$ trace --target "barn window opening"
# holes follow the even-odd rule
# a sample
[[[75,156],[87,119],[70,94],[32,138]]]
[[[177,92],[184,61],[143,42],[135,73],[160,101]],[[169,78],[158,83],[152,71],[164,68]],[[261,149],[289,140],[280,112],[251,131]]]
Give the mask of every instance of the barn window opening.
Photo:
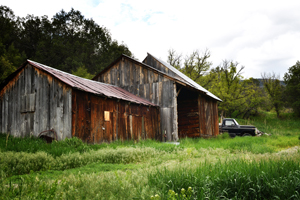
[[[108,111],[104,111],[104,120],[106,121],[110,121],[110,112]]]

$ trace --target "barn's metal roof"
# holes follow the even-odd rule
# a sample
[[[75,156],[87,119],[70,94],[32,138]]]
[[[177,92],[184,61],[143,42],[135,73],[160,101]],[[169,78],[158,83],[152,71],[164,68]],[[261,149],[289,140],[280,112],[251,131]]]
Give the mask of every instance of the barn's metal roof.
[[[212,98],[222,102],[222,100],[204,88],[195,82],[187,76],[181,72],[171,65],[166,62],[162,61],[163,60],[158,59],[149,53],[147,53],[151,56],[166,67],[168,68],[177,75],[180,80],[190,86],[205,93]]]
[[[52,75],[61,81],[73,88],[98,95],[106,96],[106,97],[119,99],[139,104],[155,106],[158,106],[140,97],[138,97],[131,93],[119,87],[91,80],[83,78],[64,72],[50,67],[36,62],[35,61],[27,60],[27,62],[35,67],[44,71]]]

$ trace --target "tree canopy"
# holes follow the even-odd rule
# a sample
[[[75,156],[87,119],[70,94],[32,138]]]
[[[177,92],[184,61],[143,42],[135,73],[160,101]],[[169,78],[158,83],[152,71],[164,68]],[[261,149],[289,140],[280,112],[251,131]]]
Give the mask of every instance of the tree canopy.
[[[0,81],[22,64],[26,59],[30,59],[70,73],[86,69],[87,73],[94,75],[99,72],[105,67],[122,54],[133,56],[133,55],[125,44],[119,43],[111,38],[111,34],[106,28],[99,25],[92,19],[87,19],[78,11],[71,9],[68,13],[63,10],[55,14],[50,20],[47,16],[38,17],[31,15],[21,18],[15,16],[12,10],[5,6],[0,6],[0,59],[0,64],[2,75]]]
[[[257,114],[260,105],[265,104],[266,98],[263,90],[259,86],[255,79],[243,79],[242,73],[245,67],[240,65],[236,62],[225,60],[218,66],[216,68],[212,68],[212,62],[209,61],[211,53],[207,49],[201,53],[197,50],[186,56],[183,60],[183,65],[182,62],[182,55],[177,53],[175,50],[171,49],[168,56],[168,63],[174,66],[197,83],[217,96],[223,101],[218,104],[219,111],[222,116],[233,117],[248,117],[252,114]]]
[[[278,117],[280,116],[280,112],[282,109],[284,104],[283,97],[283,87],[280,83],[279,76],[275,76],[277,75],[274,73],[270,74],[272,73],[266,74],[268,73],[264,73],[263,75],[262,73],[262,79],[264,87],[266,91],[270,98],[270,100],[273,106],[274,107]]]
[[[285,73],[284,78],[284,80],[286,84],[286,93],[287,99],[289,103],[293,109],[296,115],[300,116],[300,101],[299,96],[300,98],[300,62],[298,61],[297,60],[296,64],[289,68],[287,73]]]
[[[252,79],[243,79],[242,72],[245,67],[240,65],[236,62],[224,60],[224,62],[211,72],[216,74],[215,78],[211,85],[208,89],[214,94],[220,98],[221,98],[223,102],[219,103],[219,109],[221,116],[238,117],[247,117],[251,114],[257,112],[257,108],[259,104],[262,100],[259,95],[260,90],[259,89]]]
[[[184,59],[183,60],[183,64],[181,63],[182,61],[182,55],[177,53],[174,49],[171,49],[167,52],[169,53],[168,58],[168,63],[176,68],[196,82],[202,86],[205,87],[211,82],[214,77],[210,76],[205,76],[210,73],[212,62],[209,61],[210,56],[211,56],[209,51],[207,48],[203,53],[198,50],[193,51],[190,55],[186,55]]]

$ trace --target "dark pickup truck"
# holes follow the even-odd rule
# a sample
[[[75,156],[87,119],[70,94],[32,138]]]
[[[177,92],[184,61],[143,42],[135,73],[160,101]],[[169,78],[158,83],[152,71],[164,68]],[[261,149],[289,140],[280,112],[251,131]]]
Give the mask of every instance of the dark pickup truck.
[[[228,132],[231,137],[240,136],[256,136],[258,133],[258,131],[256,127],[251,125],[239,125],[235,119],[229,118],[225,118],[219,126],[219,130],[221,134],[222,133]]]

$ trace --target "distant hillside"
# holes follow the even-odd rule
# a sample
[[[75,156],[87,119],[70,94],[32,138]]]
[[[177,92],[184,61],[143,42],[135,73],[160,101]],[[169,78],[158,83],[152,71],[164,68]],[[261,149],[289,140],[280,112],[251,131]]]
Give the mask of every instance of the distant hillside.
[[[258,81],[259,83],[259,87],[263,87],[263,79],[259,78],[253,78],[253,79]],[[285,82],[281,80],[280,83],[283,87],[284,86],[287,84],[283,83]]]

